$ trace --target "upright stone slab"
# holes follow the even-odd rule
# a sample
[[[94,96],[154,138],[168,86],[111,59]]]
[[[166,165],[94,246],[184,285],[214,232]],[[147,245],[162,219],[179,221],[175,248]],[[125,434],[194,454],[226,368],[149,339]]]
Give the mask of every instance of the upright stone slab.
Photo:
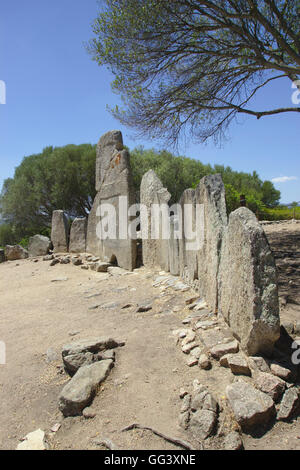
[[[141,211],[141,227],[143,240],[142,245],[143,262],[144,266],[149,267],[149,268],[161,265],[160,252],[160,239],[154,239],[151,235],[152,220],[151,215],[151,207],[154,203],[158,205],[157,193],[161,190],[163,190],[163,185],[162,183],[153,170],[149,170],[142,178],[140,190],[140,201],[142,206],[144,206],[145,212]]]
[[[200,296],[203,296],[211,309],[215,311],[218,305],[218,277],[222,242],[227,223],[227,217],[225,197],[225,188],[220,174],[205,176],[201,181],[196,189],[195,196],[196,204],[203,204],[204,215],[203,220],[204,234],[203,247],[197,252],[198,268],[198,285]]]
[[[159,265],[163,271],[168,272],[170,268],[169,259],[169,249],[170,227],[170,215],[168,202],[169,202],[171,196],[166,188],[162,188],[155,194],[154,202],[159,208],[157,220],[159,223],[159,230],[158,249]]]
[[[71,226],[70,234],[70,238],[69,251],[72,253],[84,253],[86,250],[86,246],[87,224],[87,219],[85,218],[75,218]]]
[[[29,256],[30,257],[43,256],[47,255],[51,247],[51,242],[49,238],[45,236],[38,234],[34,236],[29,238],[28,250]]]
[[[195,190],[191,189],[186,189],[183,193],[180,200],[182,223],[182,236],[179,243],[179,253],[180,275],[186,282],[191,283],[198,277],[198,271],[197,250],[196,246],[193,247],[196,241],[196,237],[192,239],[192,233],[196,233],[196,201]]]
[[[226,232],[222,252],[219,285],[219,309],[235,335],[239,340],[243,349],[251,356],[261,353],[269,354],[272,350],[274,344],[279,337],[280,329],[278,292],[275,262],[263,229],[252,212],[244,206],[230,214],[228,228]]]
[[[130,162],[130,156],[127,150],[123,150],[123,141],[121,131],[110,131],[102,136],[99,141],[97,148],[96,169],[96,188],[98,192],[95,198],[93,206],[88,218],[87,239],[87,251],[98,256],[104,261],[117,263],[121,267],[128,270],[133,270],[136,266],[136,240],[128,237],[127,224],[130,224],[132,217],[128,217],[128,208],[135,203],[135,195],[132,180]],[[105,239],[104,231],[108,230],[104,226],[102,231],[100,222],[101,218],[100,211],[104,204],[112,206],[115,210],[115,221],[109,220],[110,228],[115,228],[115,235]],[[123,217],[123,222],[119,223],[120,217]]]
[[[173,275],[177,276],[180,274],[179,251],[179,244],[180,240],[179,239],[176,235],[176,233],[178,229],[177,225],[178,223],[178,217],[179,216],[175,215],[170,217],[170,236],[168,250],[169,256],[169,263],[170,273]]]
[[[60,210],[53,211],[52,219],[51,240],[53,244],[53,249],[55,253],[63,252],[68,252],[69,230],[69,226],[68,219],[64,211]]]

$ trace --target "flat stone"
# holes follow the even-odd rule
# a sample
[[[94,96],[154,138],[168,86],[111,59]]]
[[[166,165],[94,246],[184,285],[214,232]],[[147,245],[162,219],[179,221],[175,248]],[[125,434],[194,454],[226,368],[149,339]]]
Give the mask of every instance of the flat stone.
[[[91,407],[87,407],[83,410],[82,415],[87,419],[91,419],[95,418],[95,417],[97,414],[96,410]]]
[[[102,337],[98,338],[93,338],[82,340],[68,344],[63,346],[62,351],[62,358],[70,355],[74,355],[79,353],[83,353],[90,352],[95,354],[108,349],[113,349],[120,346],[124,346],[124,342],[120,342],[113,339],[109,337]]]
[[[89,268],[97,272],[107,272],[109,267],[111,267],[110,263],[103,262],[97,261],[99,262],[92,263]]]
[[[214,326],[217,325],[217,321],[205,320],[196,322],[195,329],[205,329],[205,330]]]
[[[188,345],[187,344],[195,341],[196,336],[195,332],[191,331],[193,330],[188,330],[188,332],[182,341],[182,346]]]
[[[83,262],[81,258],[78,258],[72,257],[71,261],[74,266],[78,266],[82,265]]]
[[[251,369],[255,372],[266,372],[266,373],[270,372],[270,369],[267,362],[266,361],[263,357],[255,356],[253,356],[248,358],[248,362]]]
[[[194,342],[191,342],[181,347],[183,353],[188,354],[193,350],[191,349],[193,349],[199,346],[198,343]]]
[[[68,280],[68,278],[66,277],[57,277],[59,278],[52,279],[51,282],[64,282]]]
[[[198,363],[198,359],[194,356],[189,356],[187,360],[187,365],[190,367],[196,366]]]
[[[93,399],[99,385],[105,380],[108,375],[110,370],[113,366],[113,360],[105,360],[81,367],[66,386],[63,389],[59,397],[59,408],[64,416],[76,416],[81,414],[83,409],[89,405]]]
[[[283,421],[287,421],[294,417],[299,411],[299,394],[298,390],[294,387],[293,388],[289,388],[285,393],[282,400],[279,411],[277,415],[277,419]]]
[[[223,356],[230,353],[237,353],[239,350],[239,343],[235,340],[232,341],[228,343],[220,344],[219,344],[213,347],[210,351],[213,357],[217,359],[219,359]]]
[[[183,413],[180,413],[179,418],[179,426],[185,430],[187,430],[189,426],[190,417],[190,413],[191,412],[187,411]]]
[[[257,425],[266,424],[271,420],[275,413],[275,407],[272,398],[266,394],[256,389],[251,385],[241,380],[226,387],[226,394],[230,405],[237,421],[245,432],[251,432]]]
[[[230,368],[232,373],[236,375],[243,375],[250,376],[251,372],[246,359],[243,355],[239,354],[227,354],[223,356],[222,356],[220,360],[220,365],[226,367]]]
[[[215,413],[209,410],[204,409],[198,411],[191,416],[189,429],[196,438],[202,440],[206,439],[214,433],[216,426],[217,421],[217,417]]]
[[[130,274],[130,272],[126,270],[119,267],[113,266],[109,266],[107,269],[107,271],[110,275],[115,276],[122,276]]]
[[[269,373],[259,372],[255,379],[255,384],[258,389],[267,394],[272,398],[276,404],[281,398],[284,392],[286,387],[286,382],[281,379]]]
[[[23,451],[27,450],[28,451],[32,450],[33,451],[37,451],[46,450],[47,448],[45,441],[45,432],[40,429],[37,430],[28,434],[23,441],[17,446],[16,450]]]

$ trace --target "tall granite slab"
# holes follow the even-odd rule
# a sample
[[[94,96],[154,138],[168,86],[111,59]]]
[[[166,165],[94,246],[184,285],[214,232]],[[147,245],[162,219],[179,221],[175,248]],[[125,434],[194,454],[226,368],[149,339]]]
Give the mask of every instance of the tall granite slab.
[[[75,218],[73,222],[72,223],[70,233],[70,240],[69,249],[70,253],[84,253],[86,250],[87,223],[87,218]]]
[[[219,310],[230,327],[236,337],[241,343],[242,348],[251,356],[258,354],[268,354],[272,352],[273,346],[280,334],[279,306],[277,280],[275,262],[264,231],[253,213],[245,207],[241,207],[230,214],[228,228],[225,235],[222,251],[219,281]]]
[[[181,196],[179,204],[181,207],[181,219],[182,223],[181,238],[179,244],[179,255],[180,275],[186,282],[191,283],[198,277],[198,263],[197,258],[198,250],[195,244],[197,235],[196,230],[196,197],[194,189],[186,189]]]
[[[168,245],[169,268],[171,274],[176,276],[180,275],[180,264],[179,260],[180,240],[177,235],[178,231],[178,214],[171,216],[170,221],[170,237]]]
[[[53,250],[55,253],[64,252],[68,252],[69,236],[69,224],[68,219],[66,215],[63,210],[55,210],[52,215],[51,239],[53,246]]]
[[[204,213],[201,230],[203,231],[203,243],[202,248],[197,252],[198,268],[198,287],[200,295],[204,297],[209,307],[215,312],[218,307],[218,278],[222,243],[227,224],[227,218],[225,194],[225,190],[221,175],[214,174],[203,177],[195,191],[195,196],[196,204],[202,204]]]
[[[136,267],[136,240],[128,236],[128,227],[135,216],[128,216],[128,210],[135,202],[135,196],[131,173],[130,158],[128,151],[124,149],[122,135],[120,131],[109,131],[101,137],[97,146],[96,167],[96,185],[97,193],[90,213],[88,218],[87,239],[87,251],[98,256],[104,261],[117,263],[121,267],[125,269],[131,270]],[[115,211],[115,217],[111,218],[105,216],[105,205],[109,205],[113,207]],[[111,233],[107,238],[105,234],[109,228]],[[107,224],[99,222],[106,218]],[[120,217],[124,220],[120,223]]]
[[[160,256],[161,252],[160,241],[160,230],[157,238],[153,238],[152,223],[153,225],[151,208],[153,204],[159,204],[158,195],[159,191],[163,190],[163,184],[153,170],[149,170],[142,178],[140,189],[140,201],[143,211],[141,208],[141,228],[143,240],[142,245],[143,265],[149,268],[161,266],[161,260]]]

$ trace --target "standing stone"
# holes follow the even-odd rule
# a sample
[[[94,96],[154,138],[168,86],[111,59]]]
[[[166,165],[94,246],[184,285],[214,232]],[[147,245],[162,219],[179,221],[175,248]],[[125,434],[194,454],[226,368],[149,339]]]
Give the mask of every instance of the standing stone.
[[[87,223],[87,219],[85,218],[75,218],[71,226],[70,235],[70,242],[69,251],[72,253],[84,253],[86,250],[86,245]]]
[[[154,199],[154,203],[160,208],[158,221],[159,223],[159,234],[158,247],[159,265],[163,271],[168,272],[170,268],[169,261],[169,249],[170,227],[170,215],[168,203],[171,197],[170,193],[168,192],[166,188],[161,188],[156,194]]]
[[[242,348],[250,355],[261,353],[269,354],[272,350],[274,344],[279,337],[280,330],[278,292],[275,262],[263,229],[252,212],[244,206],[230,214],[228,227],[223,245],[219,284],[219,308],[226,321],[241,344]]]
[[[53,248],[54,252],[59,253],[63,253],[68,251],[69,229],[69,225],[67,217],[63,210],[57,210],[53,212],[52,221],[51,240],[53,244]]]
[[[136,240],[128,236],[128,226],[132,221],[133,216],[128,217],[128,210],[135,202],[135,194],[132,179],[130,163],[130,156],[127,150],[123,149],[123,141],[121,131],[110,131],[101,137],[97,146],[96,167],[96,189],[98,192],[96,196],[88,219],[87,238],[87,251],[100,257],[103,261],[117,264],[122,268],[132,271],[136,266]],[[100,212],[101,208],[104,204],[109,205],[115,209],[115,217],[111,220],[107,219],[108,224],[100,224],[101,216]],[[113,233],[107,239],[105,233],[109,227]],[[119,224],[120,218],[124,220]],[[105,219],[105,214],[101,217]],[[105,213],[105,207],[102,208]]]
[[[28,258],[28,251],[21,246],[19,245],[10,246],[12,245],[7,245],[5,248],[5,257],[8,261],[12,261],[17,260],[24,259]]]
[[[204,219],[201,230],[204,224],[204,242],[202,247],[198,252],[197,256],[198,260],[198,283],[200,296],[204,298],[212,311],[216,311],[218,303],[218,278],[221,252],[222,242],[227,223],[227,218],[225,196],[225,188],[220,174],[205,176],[200,182],[197,188],[195,194],[196,203],[204,205]]]
[[[0,263],[6,262],[5,261],[5,253],[3,249],[0,249]]]
[[[170,217],[170,236],[168,250],[169,261],[169,265],[170,273],[175,276],[177,276],[180,274],[179,251],[180,250],[179,245],[180,241],[178,237],[176,235],[178,220],[178,216],[175,215]]]
[[[34,236],[29,238],[29,243],[28,247],[29,257],[32,257],[43,256],[47,255],[51,247],[51,242],[49,238],[45,236],[40,235],[36,235]]]
[[[164,188],[162,183],[153,170],[149,170],[142,178],[140,190],[140,198],[141,206],[143,206],[143,210],[141,210],[141,226],[143,242],[142,245],[143,265],[149,268],[161,266],[160,251],[160,238],[154,239],[151,234],[153,221],[151,215],[151,208],[154,203],[158,205],[157,193]],[[157,235],[160,236],[160,230]]]
[[[186,282],[191,283],[198,278],[198,272],[197,249],[192,249],[189,245],[195,240],[187,238],[189,232],[194,233],[196,229],[196,203],[195,190],[191,189],[186,189],[181,196],[179,204],[180,204],[182,213],[182,236],[179,243],[179,253],[180,275]]]

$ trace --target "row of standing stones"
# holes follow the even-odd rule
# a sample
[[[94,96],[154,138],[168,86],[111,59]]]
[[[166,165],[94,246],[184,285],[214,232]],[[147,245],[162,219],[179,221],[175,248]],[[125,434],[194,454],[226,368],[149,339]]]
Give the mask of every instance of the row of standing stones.
[[[187,249],[189,240],[184,238],[184,226],[181,238],[175,232],[176,214],[171,218],[170,239],[166,240],[161,236],[157,239],[151,239],[150,235],[142,240],[142,253],[143,263],[147,268],[158,267],[174,275],[178,275],[195,288],[206,301],[212,311],[219,312],[228,324],[245,352],[250,355],[259,353],[270,354],[280,334],[279,304],[276,268],[274,259],[264,231],[254,215],[249,209],[242,207],[227,216],[224,186],[220,175],[210,175],[203,178],[195,190],[191,189],[185,190],[179,202],[182,209],[183,227],[190,213],[185,215],[186,206],[193,207],[192,219],[196,220],[194,216],[199,205],[204,206],[204,237],[201,249]],[[101,239],[95,230],[100,219],[97,210],[101,204],[111,204],[115,207],[117,224],[119,219],[119,196],[126,196],[129,205],[135,201],[130,164],[130,157],[128,151],[123,149],[122,133],[118,131],[111,131],[102,136],[97,147],[96,174],[96,184],[97,194],[88,219],[75,219],[69,232],[67,219],[63,211],[54,211],[53,215],[51,236],[54,252],[87,252],[95,255],[105,262],[117,262],[120,267],[132,271],[137,265],[137,240],[130,239]],[[170,195],[153,170],[149,170],[143,177],[140,190],[140,203],[147,207],[147,218],[141,216],[141,226],[145,225],[150,232],[151,225],[151,204],[169,203]],[[117,235],[121,228],[117,225]]]
[[[220,175],[210,175],[203,178],[196,189],[185,190],[178,204],[181,208],[183,224],[181,236],[176,233],[177,221],[180,214],[177,207],[170,219],[170,239],[165,240],[160,232],[158,239],[151,239],[150,235],[142,240],[142,256],[144,266],[148,268],[159,268],[181,278],[196,290],[200,297],[205,299],[209,311],[225,322],[238,346],[246,357],[272,357],[274,346],[280,337],[280,325],[278,291],[275,261],[263,229],[252,212],[243,206],[227,216],[224,186]],[[91,253],[107,263],[117,262],[119,267],[132,271],[137,266],[137,240],[129,238],[103,239],[96,230],[99,219],[98,207],[102,204],[111,204],[115,207],[117,224],[119,219],[119,197],[126,197],[128,206],[136,202],[132,181],[129,152],[123,148],[122,134],[118,131],[111,131],[102,136],[97,147],[96,172],[96,187],[97,193],[88,219],[74,219],[70,231],[68,220],[63,211],[53,211],[51,239],[54,253],[68,252],[75,253]],[[140,201],[147,209],[147,217],[143,212],[140,225],[150,232],[151,222],[151,204],[168,204],[170,195],[153,170],[149,170],[143,177],[140,190]],[[203,219],[204,229],[203,242],[200,248],[188,249],[189,240],[185,239],[184,228],[190,217],[194,220],[199,204],[204,208]],[[249,388],[237,383],[227,395],[234,411],[239,396],[241,411],[250,403]],[[273,399],[263,391],[258,391],[261,395],[253,396],[251,403],[259,403],[266,402],[268,417],[272,416],[274,409]],[[186,213],[186,207],[192,207],[192,213]],[[251,418],[243,428],[251,427]],[[192,342],[183,338],[186,346]],[[259,409],[256,414],[266,417]],[[123,229],[117,225],[117,233]],[[128,224],[133,219],[129,215]]]

